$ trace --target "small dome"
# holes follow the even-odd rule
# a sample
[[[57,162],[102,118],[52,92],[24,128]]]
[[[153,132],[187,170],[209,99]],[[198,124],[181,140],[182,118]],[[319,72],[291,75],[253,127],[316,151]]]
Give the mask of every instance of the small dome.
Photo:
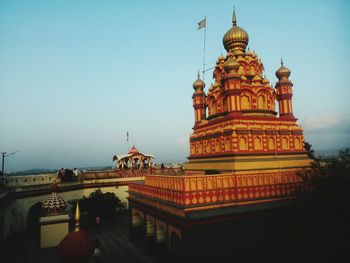
[[[60,257],[63,263],[87,263],[92,258],[95,246],[95,239],[89,234],[82,230],[72,232],[65,237],[60,243],[58,248]]]
[[[249,39],[248,33],[243,29],[237,26],[236,17],[235,12],[233,12],[232,23],[233,25],[231,29],[226,32],[223,38],[223,44],[225,49],[229,52],[229,51],[233,51],[234,53],[238,51],[244,52],[247,45],[248,45]]]
[[[42,203],[42,208],[47,215],[56,215],[65,213],[66,211],[67,204],[66,203],[62,197],[58,195],[58,188],[57,184],[53,184],[55,185],[51,186],[51,191],[52,191],[51,195],[47,200]]]
[[[227,60],[224,64],[223,66],[225,71],[228,72],[233,71],[237,71],[240,65],[239,64],[236,60],[234,56],[233,56]]]
[[[134,154],[139,153],[138,149],[134,146],[129,150],[128,154]]]
[[[289,77],[291,73],[291,71],[283,65],[283,61],[281,58],[281,65],[279,69],[277,70],[275,74],[278,79],[284,79]]]
[[[193,86],[194,90],[197,90],[202,89],[203,90],[205,86],[205,84],[200,78],[199,73],[198,71],[198,76],[197,80],[193,83]]]

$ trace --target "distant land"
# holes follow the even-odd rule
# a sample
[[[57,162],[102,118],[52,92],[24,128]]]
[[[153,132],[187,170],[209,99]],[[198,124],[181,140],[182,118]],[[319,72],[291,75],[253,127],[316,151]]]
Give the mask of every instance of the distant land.
[[[34,169],[30,169],[21,171],[13,172],[6,172],[6,176],[10,176],[29,175],[48,174],[52,174],[52,173],[56,174],[60,168],[56,169],[40,168],[36,168]],[[80,171],[102,171],[111,170],[116,166],[95,166],[93,167],[78,167],[76,168]],[[165,166],[173,165],[175,163],[164,163]],[[161,164],[155,164],[158,166]],[[175,164],[179,164],[181,163],[177,163]]]
[[[30,169],[21,171],[13,172],[6,172],[6,176],[30,175],[44,174],[48,174],[57,173],[59,169],[36,168],[38,169]],[[333,158],[337,156],[341,150],[344,150],[348,148],[350,149],[350,145],[349,147],[340,148],[336,149],[323,149],[319,150],[315,149],[315,155],[321,158],[329,159]],[[114,166],[97,166],[93,167],[78,167],[76,168],[80,171],[97,171],[112,170]],[[166,165],[170,165],[172,163],[163,163]]]
[[[335,157],[340,153],[338,152],[343,151],[347,149],[347,148],[350,149],[350,146],[347,147],[335,149],[323,149],[319,150],[315,149],[315,152],[316,156],[325,157],[329,158],[330,157]]]
[[[41,168],[37,168],[35,169],[30,169],[21,171],[13,172],[7,172],[6,175],[7,176],[29,175],[48,174],[57,173],[59,169],[51,169]],[[103,166],[99,167],[84,167],[76,168],[80,171],[97,171],[112,170],[112,167],[114,166]]]

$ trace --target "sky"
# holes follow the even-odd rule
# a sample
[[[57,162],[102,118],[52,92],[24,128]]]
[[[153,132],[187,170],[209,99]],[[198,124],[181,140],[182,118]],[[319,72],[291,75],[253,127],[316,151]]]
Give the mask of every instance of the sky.
[[[197,23],[207,16],[206,41],[206,68],[212,67],[220,53],[226,54],[222,44],[223,35],[230,29],[233,4],[236,11],[238,25],[249,33],[249,48],[255,51],[263,62],[267,78],[274,84],[277,80],[274,74],[278,68],[282,56],[285,66],[292,71],[294,113],[304,130],[305,140],[311,143],[316,151],[350,147],[350,58],[350,1],[313,0],[307,1],[255,1],[251,0],[231,1],[162,1],[158,0],[142,1],[30,1],[0,0],[0,152],[18,152],[5,159],[5,171],[16,171],[35,168],[65,168],[113,165],[112,158],[113,154],[125,154],[133,144],[143,153],[152,153],[157,157],[156,162],[184,162],[189,153],[189,136],[194,123],[192,103],[193,84],[198,70],[202,68],[204,30],[197,30]],[[208,88],[212,81],[211,74],[209,70],[204,77]],[[129,142],[125,139],[129,131]]]

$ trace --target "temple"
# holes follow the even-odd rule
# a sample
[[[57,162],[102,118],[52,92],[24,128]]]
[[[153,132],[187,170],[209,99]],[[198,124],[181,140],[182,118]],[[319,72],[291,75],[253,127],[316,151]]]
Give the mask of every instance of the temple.
[[[186,259],[219,259],[231,255],[230,249],[219,255],[209,249],[222,243],[222,248],[229,243],[235,246],[236,257],[240,253],[246,253],[247,246],[258,246],[250,235],[257,236],[262,234],[261,242],[275,246],[285,237],[280,234],[290,230],[291,217],[270,217],[274,213],[286,215],[295,194],[304,187],[299,173],[310,168],[311,162],[303,146],[304,142],[303,131],[293,113],[291,72],[282,62],[280,67],[276,72],[277,82],[274,87],[264,74],[264,66],[257,54],[247,49],[249,38],[248,33],[237,25],[235,12],[233,13],[232,26],[223,37],[223,44],[227,52],[226,56],[219,55],[213,73],[213,83],[205,93],[205,84],[199,77],[193,84],[194,92],[192,96],[195,120],[190,140],[190,154],[185,169],[185,175],[177,176],[146,175],[144,184],[129,184],[129,205],[131,209],[130,240],[143,239],[150,247],[164,243],[169,256],[174,262]],[[278,105],[278,113],[275,107],[276,101]],[[287,223],[281,227],[281,222]],[[266,235],[267,228],[270,233]]]

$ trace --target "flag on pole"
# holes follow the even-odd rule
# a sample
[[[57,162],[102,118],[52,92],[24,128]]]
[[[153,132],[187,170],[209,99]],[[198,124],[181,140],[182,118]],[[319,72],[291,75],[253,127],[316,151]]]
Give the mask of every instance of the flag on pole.
[[[199,22],[198,23],[198,29],[196,30],[201,30],[199,29],[207,27],[206,26],[206,18],[205,18]]]
[[[126,137],[128,143],[129,138],[129,134],[127,130],[127,136]]]

